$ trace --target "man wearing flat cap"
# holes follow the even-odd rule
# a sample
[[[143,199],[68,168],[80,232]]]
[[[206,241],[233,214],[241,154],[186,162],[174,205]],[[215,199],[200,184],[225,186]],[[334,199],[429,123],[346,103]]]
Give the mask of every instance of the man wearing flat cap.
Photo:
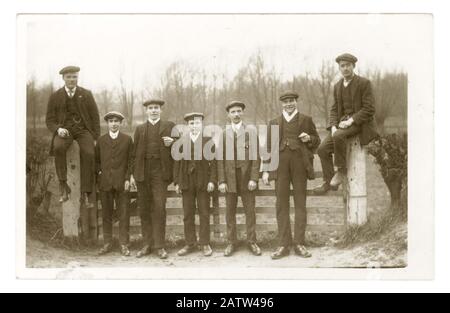
[[[133,155],[134,165],[134,177],[137,183],[138,195],[138,204],[140,212],[141,224],[143,240],[143,248],[138,252],[137,257],[140,258],[150,254],[152,247],[156,250],[158,257],[165,260],[168,256],[165,247],[166,211],[167,186],[173,181],[173,160],[171,154],[171,146],[174,140],[171,136],[175,123],[161,119],[162,108],[165,103],[163,100],[153,99],[143,103],[147,117],[147,121],[136,128],[134,135],[134,151]]]
[[[322,185],[314,189],[314,193],[319,195],[324,194],[330,190],[337,190],[340,184],[344,181],[347,171],[347,162],[346,158],[347,148],[347,138],[355,136],[359,136],[361,145],[368,145],[377,135],[374,119],[375,111],[371,82],[367,79],[359,76],[354,73],[355,67],[358,60],[355,56],[347,53],[341,55],[336,58],[340,71],[343,77],[334,87],[334,102],[330,111],[330,123],[327,129],[331,132],[319,147],[318,152],[321,160],[324,181]],[[335,165],[338,171],[335,173]],[[333,153],[334,155],[334,165],[333,162]]]
[[[89,209],[94,207],[93,201],[90,200],[90,196],[94,189],[95,170],[94,143],[100,134],[100,123],[98,109],[91,91],[78,86],[78,79],[80,68],[75,66],[68,66],[59,71],[66,85],[51,95],[47,106],[46,123],[48,128],[53,134],[53,136],[50,153],[55,156],[55,163],[56,171],[60,184],[60,189],[61,195],[60,202],[68,201],[71,190],[67,183],[67,170],[66,151],[75,139],[78,143],[80,148],[81,200]]]
[[[307,186],[307,178],[313,179],[313,153],[320,143],[320,138],[317,132],[316,127],[311,117],[298,112],[297,104],[298,94],[289,90],[281,95],[280,99],[283,109],[282,115],[269,123],[269,131],[267,139],[267,150],[272,152],[272,126],[279,126],[279,168],[273,172],[263,171],[263,182],[268,185],[272,179],[276,181],[276,207],[278,227],[279,247],[272,255],[272,259],[279,259],[289,255],[292,244],[295,252],[298,256],[305,258],[311,257],[311,253],[305,248],[305,235],[307,223],[306,198]],[[292,183],[295,207],[294,237],[292,237],[290,215],[290,187]]]
[[[196,208],[198,208],[199,219],[200,223],[199,228],[199,240],[198,244],[204,256],[211,256],[213,252],[210,243],[210,195],[215,189],[217,178],[217,172],[216,159],[208,160],[203,154],[204,149],[206,144],[213,139],[203,136],[203,121],[204,117],[203,113],[194,112],[185,115],[184,119],[188,125],[189,131],[180,138],[183,144],[181,149],[187,149],[187,151],[181,151],[184,157],[174,163],[174,181],[176,192],[182,195],[182,200],[184,215],[184,225],[185,245],[178,253],[179,256],[185,256],[197,250],[197,239],[195,221]]]
[[[244,124],[243,119],[245,104],[240,101],[233,101],[226,105],[226,109],[230,123],[226,127],[221,140],[224,153],[223,158],[218,160],[218,171],[219,191],[226,194],[226,216],[228,244],[224,253],[225,256],[230,256],[236,251],[238,242],[236,219],[238,198],[240,195],[243,205],[246,218],[247,234],[247,246],[249,250],[253,255],[257,256],[261,255],[261,250],[257,244],[256,231],[256,216],[255,203],[256,191],[258,187],[260,164],[258,135],[255,127],[251,127]]]
[[[132,161],[133,145],[132,138],[128,135],[121,132],[120,129],[124,117],[120,112],[112,111],[105,114],[104,119],[108,126],[108,133],[103,135],[98,139],[96,147],[96,169],[99,179],[98,183],[102,208],[104,247],[99,251],[99,255],[103,255],[112,251],[113,247],[113,235],[112,230],[114,203],[119,217],[119,239],[122,256],[130,256],[129,245],[129,195],[130,185],[135,185],[132,173],[133,159]]]

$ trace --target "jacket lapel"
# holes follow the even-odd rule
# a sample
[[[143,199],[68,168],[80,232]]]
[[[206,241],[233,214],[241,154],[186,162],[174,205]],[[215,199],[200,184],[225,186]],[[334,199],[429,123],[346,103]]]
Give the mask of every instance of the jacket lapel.
[[[234,140],[234,132],[231,124],[227,124],[225,128],[225,130],[226,136],[227,136],[233,140]]]
[[[279,143],[281,144],[283,136],[283,127],[285,120],[283,114],[280,117],[275,120],[275,124],[273,125],[278,125],[279,127]]]
[[[141,131],[140,129],[141,133],[141,138],[143,138],[143,140],[144,144],[142,146],[146,147],[147,143],[148,129],[148,124],[146,124],[150,122],[146,121],[142,126]]]
[[[298,122],[300,127],[301,130],[302,128],[302,126],[304,125],[302,125],[306,117],[304,114],[299,113],[299,118]]]
[[[337,100],[338,102],[338,106],[341,107],[342,105],[342,99],[343,85],[344,79],[341,79],[338,84],[338,90],[337,94],[338,98]]]
[[[59,89],[57,93],[57,99],[58,107],[61,107],[63,112],[66,112],[66,93],[64,87],[60,89]]]
[[[164,133],[168,126],[168,122],[160,120],[160,127],[159,134],[162,135]]]
[[[80,89],[80,87],[77,87],[77,88],[74,95],[76,105],[77,105],[78,110],[80,113],[84,121],[87,121],[85,114],[84,114],[86,111],[84,107],[83,95]]]
[[[351,90],[352,101],[353,105],[355,103],[354,101],[355,97],[359,84],[359,76],[355,75],[352,82],[351,82],[350,86]],[[356,108],[355,109],[356,111]]]
[[[238,139],[239,138],[245,134],[246,127],[247,126],[243,123],[237,134]]]

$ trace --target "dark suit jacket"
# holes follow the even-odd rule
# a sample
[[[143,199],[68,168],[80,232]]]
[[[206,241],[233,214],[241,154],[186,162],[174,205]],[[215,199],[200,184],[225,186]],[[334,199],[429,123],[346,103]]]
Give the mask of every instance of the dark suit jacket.
[[[304,163],[307,173],[309,179],[314,179],[314,171],[313,164],[314,154],[321,141],[320,137],[316,129],[316,127],[311,117],[310,116],[299,113],[299,120],[300,130],[299,135],[303,132],[307,133],[311,137],[311,141],[305,144],[299,139],[301,150],[303,156]],[[269,122],[267,141],[267,151],[271,151],[271,127],[275,125],[279,125],[280,129],[279,138],[279,144],[281,148],[283,136],[283,124],[286,122],[282,114],[281,116]],[[277,171],[271,171],[270,174],[270,179],[277,179],[278,175]],[[271,161],[267,161],[264,163],[268,163]]]
[[[208,160],[202,157],[202,160],[197,162],[196,165],[197,177],[200,177],[200,181],[197,181],[197,186],[199,186],[202,190],[207,191],[207,185],[211,182],[217,184],[217,160]],[[189,189],[189,160],[182,159],[174,162],[174,184],[179,185],[181,190],[185,190]],[[188,133],[178,140],[186,141],[188,144],[182,147],[191,149],[192,141]],[[203,137],[196,140],[202,140],[202,151],[206,144],[212,140],[211,138],[207,137]],[[183,153],[183,150],[179,151]]]
[[[108,191],[113,188],[118,191],[124,191],[124,182],[130,179],[132,166],[132,162],[133,142],[130,136],[120,132],[117,138],[113,140],[108,133],[103,135],[98,139],[96,147],[96,172],[100,174],[99,189],[102,191]]]
[[[92,135],[95,141],[100,135],[100,121],[98,109],[94,98],[91,91],[78,86],[74,96],[82,119],[86,127]],[[53,153],[53,140],[57,133],[57,128],[63,127],[66,111],[66,92],[64,86],[51,95],[48,102],[46,118],[46,123],[49,130],[53,133],[53,137],[50,152]]]
[[[353,102],[354,111],[353,118],[355,124],[361,127],[360,140],[361,144],[365,145],[369,143],[378,136],[374,119],[375,112],[374,99],[372,91],[371,83],[368,79],[355,75],[354,80],[350,85]],[[329,131],[334,126],[338,127],[340,121],[344,114],[344,110],[342,100],[342,92],[344,79],[341,79],[334,87],[334,101],[330,113],[330,124],[328,127]]]
[[[133,154],[134,166],[133,171],[135,180],[139,182],[144,182],[145,160],[146,153],[147,133],[147,122],[137,126],[134,135],[134,145]],[[173,122],[160,120],[160,133],[161,141],[160,156],[164,180],[169,184],[173,181],[173,159],[171,155],[171,147],[165,147],[162,137],[172,137],[172,131],[175,126]]]
[[[226,155],[227,147],[226,143],[229,142],[234,144],[234,132],[230,126],[225,129],[223,133],[221,145],[223,148],[223,159],[217,161],[218,173],[218,180],[219,184],[223,183],[227,184],[229,193],[234,193],[238,192],[236,179],[240,179],[242,184],[241,185],[245,188],[251,180],[258,182],[261,162],[259,154],[259,141],[257,132],[255,128],[251,128],[243,124],[238,134],[237,147],[237,151],[245,151],[245,160],[227,160]],[[256,160],[250,160],[250,145],[256,144]],[[238,164],[241,169],[242,177],[236,177],[236,164]],[[251,142],[250,137],[256,138],[256,142]]]

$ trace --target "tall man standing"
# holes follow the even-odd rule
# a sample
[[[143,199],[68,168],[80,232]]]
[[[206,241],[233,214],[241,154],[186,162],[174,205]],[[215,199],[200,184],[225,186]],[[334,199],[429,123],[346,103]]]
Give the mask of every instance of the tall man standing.
[[[237,243],[236,214],[238,195],[242,200],[246,216],[247,234],[247,242],[248,248],[253,254],[257,256],[261,255],[261,249],[257,246],[256,231],[256,226],[255,193],[258,186],[260,165],[260,160],[258,152],[259,145],[257,132],[256,129],[246,126],[243,122],[242,118],[246,106],[243,102],[237,101],[233,101],[225,107],[230,121],[227,126],[223,135],[224,153],[222,160],[218,160],[218,171],[219,191],[226,194],[226,215],[228,244],[224,253],[225,256],[230,256],[236,251]],[[230,154],[234,157],[229,159]]]
[[[143,248],[138,252],[137,257],[140,258],[151,253],[152,243],[157,251],[159,258],[166,259],[168,255],[165,249],[166,209],[167,187],[172,182],[173,176],[173,160],[171,154],[171,146],[174,140],[171,136],[175,123],[161,120],[162,107],[165,102],[161,100],[150,100],[143,103],[146,110],[148,120],[136,128],[134,135],[134,177],[137,184],[138,194],[138,204],[140,211],[141,224],[143,240]]]
[[[337,57],[336,61],[339,65],[339,69],[343,77],[334,87],[334,103],[330,112],[330,123],[328,128],[331,132],[321,144],[318,151],[321,161],[323,172],[324,183],[320,186],[314,189],[314,193],[319,195],[324,194],[331,189],[336,190],[345,178],[347,170],[346,157],[347,150],[346,145],[348,137],[359,135],[361,145],[366,145],[372,141],[377,135],[374,119],[375,110],[371,84],[369,80],[354,74],[356,62],[359,60],[354,56],[350,54],[344,54]],[[337,167],[337,172],[334,171],[334,165]],[[334,153],[334,164],[332,154]]]
[[[268,185],[271,178],[276,180],[276,195],[277,199],[276,204],[279,239],[279,247],[272,255],[272,259],[279,259],[290,254],[289,248],[294,244],[294,250],[297,255],[306,258],[311,257],[311,253],[305,248],[305,236],[307,221],[306,201],[307,183],[307,179],[314,177],[312,164],[313,158],[313,153],[320,143],[320,138],[317,132],[316,127],[311,117],[298,112],[297,105],[298,94],[294,92],[285,92],[280,96],[280,100],[283,107],[282,115],[269,123],[269,131],[267,141],[268,151],[272,151],[271,147],[272,135],[271,130],[272,126],[279,126],[279,166],[277,170],[271,173],[265,171],[263,175],[263,182]],[[292,183],[294,192],[295,212],[294,239],[292,238],[290,216],[290,187]]]
[[[50,154],[55,156],[55,163],[56,171],[60,184],[61,202],[67,201],[71,191],[67,183],[67,168],[66,153],[74,139],[78,142],[80,149],[81,199],[85,204],[87,208],[93,208],[94,204],[88,199],[94,188],[94,179],[95,171],[94,142],[100,135],[100,120],[97,106],[91,91],[78,86],[78,80],[80,68],[75,66],[68,66],[59,71],[66,85],[51,95],[48,104],[46,118],[46,122],[48,129],[53,133],[52,146],[51,144]]]

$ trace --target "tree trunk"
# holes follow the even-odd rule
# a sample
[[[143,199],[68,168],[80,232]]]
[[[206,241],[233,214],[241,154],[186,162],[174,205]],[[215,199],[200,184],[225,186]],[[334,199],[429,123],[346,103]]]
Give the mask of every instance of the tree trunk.
[[[377,129],[380,135],[383,135],[385,132],[385,126],[384,128],[385,122],[386,117],[381,117],[379,116],[375,118],[376,122]]]
[[[395,211],[399,211],[402,207],[401,203],[402,193],[402,188],[403,186],[401,177],[389,177],[391,178],[386,178],[385,181],[388,187],[390,193],[391,199],[391,210]]]

